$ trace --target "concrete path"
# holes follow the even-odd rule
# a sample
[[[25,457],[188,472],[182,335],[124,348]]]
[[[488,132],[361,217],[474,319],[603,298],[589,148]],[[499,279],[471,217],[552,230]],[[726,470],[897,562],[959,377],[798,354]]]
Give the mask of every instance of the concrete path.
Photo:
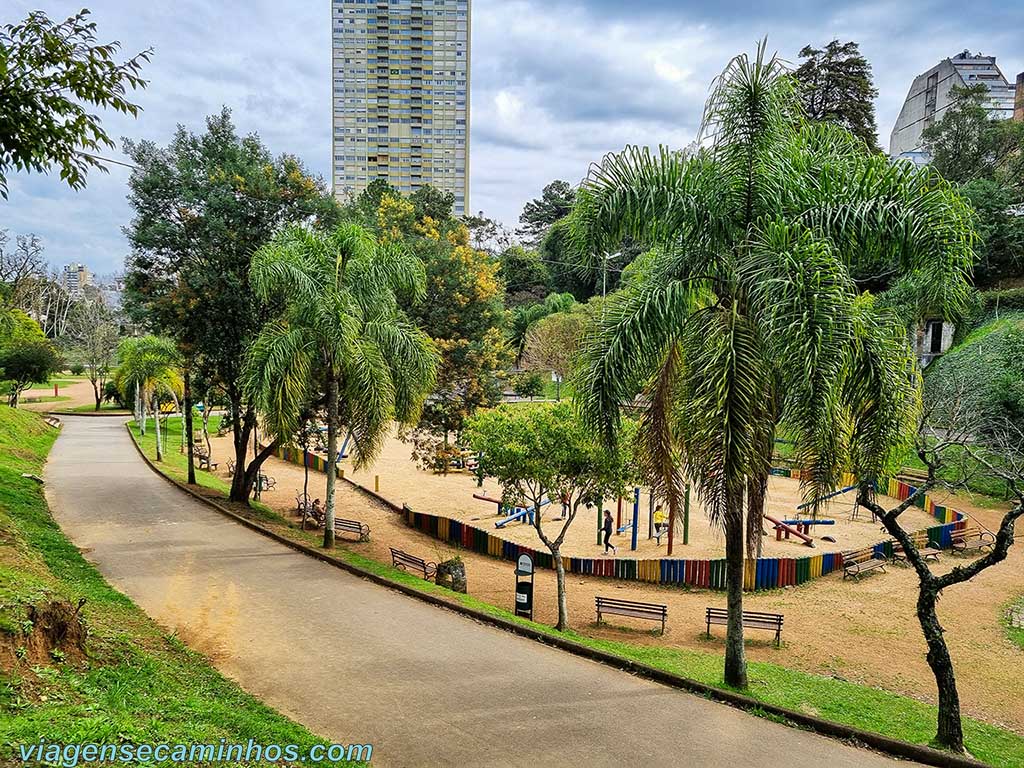
[[[684,764],[719,767],[786,765],[790,768],[890,766],[896,762],[819,736],[791,729],[558,651],[398,594],[283,547],[224,518],[157,477],[138,457],[119,419],[67,418],[46,470],[48,496],[58,523],[104,575],[155,619],[173,630],[254,695],[334,742],[373,744],[373,764],[388,766],[664,766]]]

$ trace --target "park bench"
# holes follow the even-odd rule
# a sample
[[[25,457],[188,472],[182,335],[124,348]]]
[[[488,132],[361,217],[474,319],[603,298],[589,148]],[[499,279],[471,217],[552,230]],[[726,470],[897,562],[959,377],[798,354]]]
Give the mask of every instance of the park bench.
[[[211,457],[209,452],[206,448],[195,445],[193,449],[194,455],[198,462],[199,469],[212,472],[215,471],[218,466],[218,462],[211,462]]]
[[[424,579],[428,580],[436,574],[436,563],[429,562],[398,549],[390,548],[392,558],[393,566],[398,569],[403,570],[411,569],[421,571]]]
[[[883,572],[887,561],[884,556],[875,552],[872,547],[843,554],[844,580],[850,578],[859,579],[862,574],[875,570],[879,570]]]
[[[610,614],[652,620],[661,623],[661,633],[664,634],[667,615],[667,605],[640,602],[608,597],[595,596],[597,623],[601,624],[603,614]]]
[[[340,518],[335,518],[334,527],[336,532],[353,533],[357,535],[360,542],[369,541],[370,528],[366,524],[356,520]]]
[[[276,485],[276,479],[271,476],[261,473],[259,473],[257,479],[258,487],[260,492],[273,490]]]
[[[996,537],[991,532],[982,530],[974,525],[951,533],[951,547],[953,551],[962,553],[994,547]]]
[[[931,546],[925,546],[923,547],[918,547],[918,551],[924,560],[933,560],[937,562],[939,558],[940,550]],[[901,544],[894,541],[892,546],[893,552],[893,562],[902,562],[907,561],[907,557]]]
[[[773,630],[775,631],[775,643],[778,648],[781,643],[781,634],[784,618],[782,614],[751,611],[742,611],[741,618],[743,627]],[[724,608],[718,608],[706,607],[706,635],[711,638],[711,625],[728,625],[728,610]]]

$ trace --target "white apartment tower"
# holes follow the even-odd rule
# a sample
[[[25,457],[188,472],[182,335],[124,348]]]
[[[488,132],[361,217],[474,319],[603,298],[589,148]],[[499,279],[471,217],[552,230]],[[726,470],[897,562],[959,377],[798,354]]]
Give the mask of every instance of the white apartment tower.
[[[942,119],[947,109],[953,102],[951,88],[985,84],[990,95],[989,108],[992,115],[999,118],[1013,117],[1015,89],[996,64],[996,57],[972,53],[966,50],[954,56],[946,59],[914,79],[891,135],[889,153],[892,158],[907,158],[919,163],[927,163],[929,159],[922,146],[922,134],[926,127]]]
[[[384,179],[406,195],[427,184],[455,194],[454,213],[461,216],[468,210],[469,176],[470,0],[332,0],[333,159],[332,174],[334,194],[341,200],[360,193],[373,179]]]

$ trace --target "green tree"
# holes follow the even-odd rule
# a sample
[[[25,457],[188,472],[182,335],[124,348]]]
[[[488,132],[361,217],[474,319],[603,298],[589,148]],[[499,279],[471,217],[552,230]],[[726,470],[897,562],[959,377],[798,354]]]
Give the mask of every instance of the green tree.
[[[504,315],[501,286],[497,276],[497,265],[489,255],[468,245],[466,228],[460,225],[445,238],[435,232],[414,242],[413,247],[425,265],[427,292],[409,309],[413,319],[434,341],[440,355],[436,384],[410,437],[414,447],[414,457],[424,466],[444,473],[462,450],[461,435],[466,420],[478,407],[494,405],[501,397],[496,374],[510,361],[511,353],[503,331]]]
[[[744,551],[760,533],[765,488],[776,431],[783,424],[805,473],[804,496],[813,501],[835,486],[846,468],[865,478],[878,477],[903,447],[916,403],[916,375],[905,322],[881,311],[873,295],[858,295],[849,265],[882,252],[892,256],[917,287],[916,304],[955,316],[965,303],[974,237],[970,207],[937,174],[864,152],[862,142],[839,126],[804,121],[795,82],[777,57],[767,58],[762,44],[755,59],[738,55],[717,79],[708,103],[700,137],[714,137],[694,153],[629,148],[596,166],[578,193],[571,224],[578,254],[598,254],[627,234],[653,249],[617,297],[608,301],[574,385],[585,418],[614,440],[622,406],[644,393],[640,454],[648,481],[669,504],[671,525],[679,511],[682,481],[691,478],[712,520],[725,531],[728,610],[724,680],[737,688],[747,685],[742,626]]]
[[[52,344],[47,338],[37,322],[20,310],[12,309],[7,314],[7,320],[0,328],[0,383],[7,394],[8,406],[17,407],[21,393],[33,383],[46,383],[51,374],[59,369],[61,362]]]
[[[437,358],[431,339],[411,323],[399,307],[400,295],[421,296],[425,288],[422,264],[399,243],[378,243],[363,227],[345,223],[327,234],[295,225],[287,227],[254,255],[251,280],[262,300],[283,302],[283,312],[264,327],[255,341],[248,360],[245,390],[264,416],[264,424],[278,440],[289,439],[297,432],[303,406],[311,400],[310,391],[324,391],[327,412],[328,454],[324,548],[334,547],[335,463],[339,427],[344,424],[352,435],[355,466],[365,466],[377,453],[393,422],[413,422],[434,380]]]
[[[156,441],[156,461],[162,461],[163,455],[161,424],[161,399],[169,396],[178,410],[179,396],[182,392],[182,381],[180,369],[180,356],[176,345],[171,339],[150,335],[141,337],[123,339],[118,350],[119,364],[114,377],[114,381],[124,400],[134,396],[135,402],[136,422],[142,435],[146,433],[147,406],[151,406],[153,415]],[[183,415],[183,432],[185,427]]]
[[[815,121],[835,123],[845,128],[863,141],[871,151],[879,152],[874,103],[879,91],[874,86],[870,64],[861,53],[857,43],[832,40],[822,49],[806,46],[798,54],[804,60],[796,70],[795,75],[800,84],[801,101],[808,118]]]
[[[570,183],[560,180],[555,180],[544,187],[540,198],[534,199],[526,203],[519,219],[522,226],[519,231],[533,243],[538,243],[552,225],[569,214],[575,199],[575,191]]]
[[[517,365],[521,363],[526,346],[528,333],[531,327],[541,319],[557,312],[568,311],[575,304],[575,300],[571,294],[553,294],[547,296],[543,302],[529,304],[517,307],[509,313],[509,342],[515,354],[515,361]]]
[[[298,159],[288,156],[273,157],[257,136],[239,137],[227,108],[207,118],[205,133],[196,135],[179,126],[167,148],[148,142],[125,141],[125,151],[138,168],[131,173],[128,189],[134,217],[126,232],[133,251],[127,260],[125,306],[131,317],[176,341],[186,363],[185,376],[190,380],[193,373],[225,389],[236,457],[230,499],[246,502],[262,464],[277,446],[269,444],[247,463],[248,448],[256,425],[256,409],[241,385],[245,357],[264,322],[274,311],[254,294],[249,277],[252,254],[286,223],[306,220],[329,221],[337,217],[337,207],[321,180],[309,176]],[[191,414],[191,387],[185,413]]]
[[[454,193],[441,190],[429,184],[425,184],[410,195],[409,200],[413,203],[416,220],[422,220],[428,217],[436,221],[443,221],[451,218],[455,199]]]
[[[960,183],[981,179],[994,180],[1015,188],[1018,194],[1024,193],[1024,123],[995,118],[990,112],[990,94],[984,82],[970,86],[954,86],[950,93],[951,104],[944,112],[942,119],[925,128],[922,135],[923,145],[932,158],[932,164],[947,180]]]
[[[507,306],[514,307],[539,301],[550,293],[550,274],[548,268],[541,260],[538,253],[516,245],[505,249],[499,256],[500,274],[505,289]]]
[[[1024,199],[1013,188],[990,179],[975,179],[962,184],[959,190],[970,202],[977,214],[977,226],[980,242],[977,252],[978,256],[974,266],[974,281],[980,287],[990,286],[1004,279],[1024,275],[1024,216],[1017,211]]]
[[[89,10],[83,10],[61,22],[53,22],[43,11],[33,11],[22,23],[5,25],[0,31],[0,194],[6,199],[8,191],[7,174],[12,170],[44,172],[54,166],[60,167],[60,178],[75,190],[84,187],[89,168],[107,169],[94,152],[115,146],[98,117],[88,111],[91,106],[137,116],[140,107],[126,98],[127,91],[145,87],[146,83],[140,76],[143,63],[149,60],[151,49],[119,63],[114,59],[120,48],[120,42],[97,44],[96,25],[89,20]]]
[[[544,379],[541,374],[535,371],[521,373],[513,379],[513,390],[515,394],[522,398],[529,398],[531,402],[536,397],[542,395],[544,391]]]
[[[610,448],[594,436],[568,403],[531,406],[505,405],[479,412],[470,420],[467,430],[469,442],[480,457],[482,472],[501,483],[504,503],[535,509],[532,524],[539,538],[551,553],[556,572],[558,603],[558,630],[569,629],[564,565],[560,552],[564,539],[580,508],[620,494],[630,476],[632,432],[628,427],[619,433],[619,440]],[[563,499],[568,505],[568,513],[559,526],[546,510],[558,510]]]

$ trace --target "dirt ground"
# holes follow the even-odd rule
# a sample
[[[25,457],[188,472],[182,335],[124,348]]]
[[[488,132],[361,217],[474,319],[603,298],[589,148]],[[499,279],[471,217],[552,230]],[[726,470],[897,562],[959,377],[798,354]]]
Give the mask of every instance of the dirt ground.
[[[19,408],[39,412],[49,412],[53,410],[60,410],[71,409],[77,406],[94,403],[95,401],[93,389],[90,380],[82,378],[65,387],[59,387],[58,392],[60,397],[66,397],[70,399],[51,402],[27,402],[27,400],[37,397],[54,395],[52,385],[45,389],[33,389],[23,393]]]
[[[453,473],[443,476],[419,469],[410,459],[410,446],[393,437],[386,442],[380,456],[372,466],[355,472],[350,461],[343,462],[347,477],[368,488],[374,488],[375,478],[379,478],[379,491],[385,498],[399,505],[406,503],[415,510],[469,522],[495,535],[517,543],[535,546],[539,544],[536,532],[526,522],[514,521],[499,529],[494,524],[506,518],[497,514],[498,504],[474,498],[474,494],[499,500],[502,489],[490,478],[479,488],[475,476],[463,473]],[[850,492],[824,504],[818,520],[835,520],[833,525],[817,524],[811,532],[816,544],[813,550],[795,537],[776,541],[773,529],[764,539],[764,555],[768,557],[799,557],[833,551],[847,551],[872,545],[889,537],[862,511],[852,520],[854,493]],[[724,539],[719,531],[711,527],[695,493],[691,495],[689,545],[682,546],[682,530],[676,531],[674,556],[688,558],[724,557]],[[612,537],[620,556],[654,558],[666,556],[666,537],[659,542],[649,537],[650,507],[647,489],[641,489],[638,512],[638,550],[630,552],[631,530]],[[597,544],[597,512],[596,508],[580,510],[566,537],[563,552],[569,556],[592,557],[604,551]],[[768,515],[778,520],[792,520],[801,516],[796,508],[802,501],[797,480],[771,476],[768,491]],[[905,524],[917,530],[937,523],[922,510],[915,508],[905,512]],[[558,509],[544,508],[544,528],[555,536],[563,523],[557,519]],[[634,501],[631,495],[621,503],[621,522],[625,525],[632,523]],[[614,499],[609,504],[619,526],[619,507]],[[835,542],[823,541],[822,536],[834,537]]]
[[[774,648],[768,633],[749,632],[749,658],[876,687],[934,702],[935,684],[924,658],[925,647],[915,613],[916,577],[912,569],[894,566],[858,582],[843,581],[841,573],[819,578],[801,586],[747,595],[744,603],[751,609],[784,613],[786,625],[781,649]],[[1024,592],[1024,553],[1021,546],[1012,548],[1008,560],[942,595],[940,614],[957,668],[964,713],[1024,733],[1024,652],[1006,638],[1001,620],[1009,601]],[[572,628],[588,635],[637,643],[713,651],[723,650],[723,628],[714,629],[711,641],[704,636],[703,615],[705,606],[725,606],[723,593],[570,575],[567,589]],[[405,526],[399,516],[346,483],[339,483],[339,514],[360,519],[372,528],[370,543],[345,543],[341,545],[387,563],[389,546],[396,546],[437,562],[459,553],[466,563],[469,592],[484,601],[512,609],[514,596],[513,564],[468,551],[456,550]],[[379,474],[382,494],[432,513],[450,503],[452,517],[494,519],[490,505],[472,500],[476,482],[469,476],[434,477],[395,462],[406,447],[391,441],[376,466],[353,477],[373,488],[373,474]],[[670,618],[664,638],[647,632],[646,623],[621,619],[621,627],[594,626],[594,596],[600,594],[667,604]],[[282,513],[293,513],[296,491],[302,488],[303,468],[271,458],[266,471],[277,479],[276,490],[263,494],[263,501]],[[553,624],[556,617],[554,573],[542,570],[536,576],[536,620]],[[691,522],[691,546],[677,550],[684,557],[696,551],[713,552],[716,538],[697,515]],[[773,477],[771,509],[781,512],[795,504],[797,482]],[[973,505],[969,499],[950,497],[947,504],[973,514],[982,524],[995,528],[1001,513]],[[585,555],[596,552],[594,522],[583,516],[572,539]],[[793,542],[776,545],[772,537],[767,552],[800,555],[814,551]],[[528,526],[513,526],[516,540],[542,546]],[[310,472],[310,495],[323,497],[324,475]],[[229,438],[214,441],[214,456],[224,462],[230,454]],[[640,555],[654,554],[654,543],[646,541],[646,524],[642,513]],[[945,571],[966,559],[945,552],[937,568]],[[866,544],[883,538],[875,525],[863,523]],[[854,526],[836,548],[854,547]],[[620,555],[629,555],[626,536],[620,536]],[[498,490],[492,483],[486,490],[496,496]],[[932,523],[926,514],[919,527]],[[454,490],[440,490],[440,482]]]

